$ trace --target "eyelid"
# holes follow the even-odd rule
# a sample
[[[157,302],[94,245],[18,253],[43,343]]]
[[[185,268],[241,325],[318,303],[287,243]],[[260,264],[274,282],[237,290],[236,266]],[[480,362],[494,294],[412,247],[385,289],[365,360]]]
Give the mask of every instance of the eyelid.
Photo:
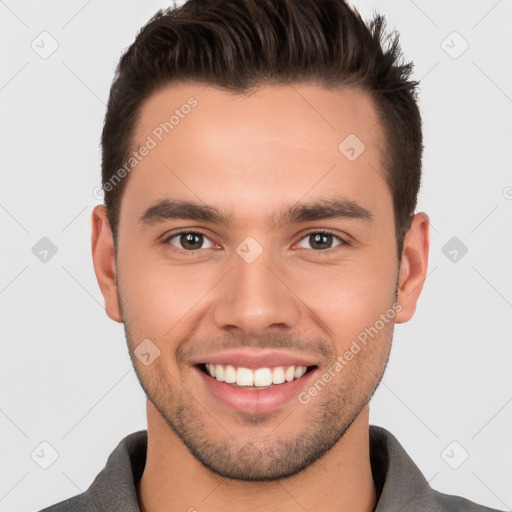
[[[312,228],[305,232],[301,233],[299,239],[294,245],[294,247],[299,244],[302,240],[312,234],[328,234],[333,236],[338,239],[341,243],[331,248],[321,250],[307,249],[317,253],[323,253],[335,250],[335,248],[340,246],[351,245],[350,241],[339,234],[331,229],[325,228]],[[206,238],[214,245],[218,246],[218,244],[212,240],[208,233],[200,228],[189,228],[187,229],[181,229],[164,235],[162,241],[163,244],[169,244],[169,240],[179,235],[186,234],[201,234]],[[173,249],[181,253],[192,254],[196,254],[206,249],[185,250],[173,245]]]
[[[213,241],[208,233],[200,228],[189,228],[187,229],[180,229],[176,231],[166,233],[162,238],[162,243],[165,245],[171,245],[170,242],[171,239],[179,235],[186,234],[201,234],[215,246],[219,245]],[[172,245],[173,249],[178,252],[192,255],[196,254],[206,249],[200,248],[202,249],[188,250],[182,249],[176,246]]]
[[[337,249],[335,248],[341,246],[346,246],[351,245],[350,241],[348,236],[344,237],[337,232],[327,228],[314,228],[316,229],[311,229],[306,232],[301,234],[299,240],[295,245],[299,244],[303,239],[313,234],[328,234],[333,236],[338,239],[341,243],[335,246],[328,249],[320,250],[308,249],[316,253],[320,253],[331,252]]]

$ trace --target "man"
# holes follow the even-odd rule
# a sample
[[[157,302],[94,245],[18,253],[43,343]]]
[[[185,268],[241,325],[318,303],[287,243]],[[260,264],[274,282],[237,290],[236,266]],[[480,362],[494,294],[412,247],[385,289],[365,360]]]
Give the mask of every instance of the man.
[[[92,217],[92,245],[94,266],[109,318],[123,323],[134,368],[147,397],[148,429],[126,437],[115,450],[87,492],[45,510],[50,511],[291,511],[484,511],[492,509],[433,490],[391,432],[369,424],[369,403],[384,373],[390,352],[394,325],[411,319],[428,270],[429,218],[415,211],[421,173],[422,133],[411,64],[400,64],[398,39],[383,49],[384,19],[378,15],[368,27],[343,1],[228,0],[220,1],[189,1],[183,7],[161,11],[144,27],[120,61],[110,97],[102,138],[105,205],[95,207]]]

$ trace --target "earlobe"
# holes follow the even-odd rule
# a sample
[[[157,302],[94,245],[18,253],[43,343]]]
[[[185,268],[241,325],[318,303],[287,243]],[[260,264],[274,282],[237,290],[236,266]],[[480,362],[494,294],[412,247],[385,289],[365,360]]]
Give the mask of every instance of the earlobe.
[[[113,240],[107,216],[105,206],[99,205],[93,209],[91,220],[91,241],[93,262],[96,276],[98,283],[105,301],[105,309],[108,317],[117,322],[122,322],[122,317],[119,306],[117,290],[117,275]]]
[[[399,275],[399,287],[397,297],[397,301],[401,304],[401,309],[396,316],[396,323],[404,323],[411,319],[414,314],[417,302],[421,293],[427,273],[429,246],[429,218],[425,213],[421,212],[414,215],[410,228],[405,237]]]

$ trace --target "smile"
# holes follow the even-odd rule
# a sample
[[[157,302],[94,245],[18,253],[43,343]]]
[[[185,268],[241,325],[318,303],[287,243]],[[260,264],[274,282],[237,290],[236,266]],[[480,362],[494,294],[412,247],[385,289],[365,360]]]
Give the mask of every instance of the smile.
[[[286,366],[264,367],[253,369],[242,367],[235,367],[229,364],[225,365],[219,364],[207,363],[202,366],[207,374],[216,379],[217,381],[235,385],[241,387],[254,389],[265,388],[273,385],[277,385],[292,381],[300,378],[308,371],[308,367],[304,366]]]
[[[317,365],[309,366],[283,366],[255,368],[251,369],[241,366],[206,363],[202,363],[193,367],[202,384],[198,387],[205,389],[208,396],[212,397],[215,403],[228,408],[228,410],[256,415],[270,413],[286,405],[301,407],[298,397],[299,393],[308,387],[318,369]]]

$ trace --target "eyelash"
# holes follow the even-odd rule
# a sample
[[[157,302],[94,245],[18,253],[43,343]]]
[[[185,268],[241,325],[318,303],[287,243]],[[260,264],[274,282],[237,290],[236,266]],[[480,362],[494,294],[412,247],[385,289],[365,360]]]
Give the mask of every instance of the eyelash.
[[[340,236],[334,232],[327,229],[325,230],[314,230],[305,234],[299,239],[299,243],[304,239],[314,234],[324,234],[331,235],[339,240],[341,243],[328,249],[317,250],[311,249],[307,249],[317,254],[324,254],[332,251],[341,246],[351,246],[350,242]],[[211,241],[207,233],[206,233],[200,229],[195,229],[193,230],[182,230],[171,234],[162,240],[162,245],[172,245],[168,242],[178,235],[187,234],[201,234],[209,240]],[[205,249],[187,250],[181,249],[175,246],[172,246],[174,250],[181,254],[185,254],[191,256],[197,255],[201,251]]]

